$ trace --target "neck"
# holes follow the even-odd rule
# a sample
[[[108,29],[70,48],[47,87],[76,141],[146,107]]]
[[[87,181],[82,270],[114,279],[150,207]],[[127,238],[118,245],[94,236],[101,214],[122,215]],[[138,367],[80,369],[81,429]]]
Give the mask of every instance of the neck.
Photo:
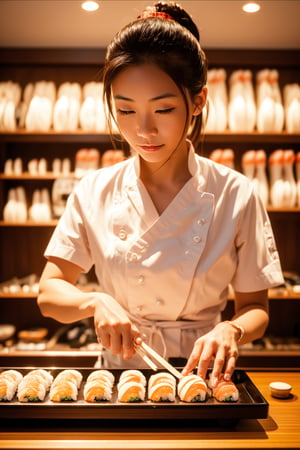
[[[188,167],[188,143],[182,148],[176,148],[171,154],[168,159],[163,162],[153,164],[146,161],[140,158],[140,177],[142,181],[146,184],[161,185],[170,185],[180,183],[184,180],[185,183],[190,177],[190,173]]]

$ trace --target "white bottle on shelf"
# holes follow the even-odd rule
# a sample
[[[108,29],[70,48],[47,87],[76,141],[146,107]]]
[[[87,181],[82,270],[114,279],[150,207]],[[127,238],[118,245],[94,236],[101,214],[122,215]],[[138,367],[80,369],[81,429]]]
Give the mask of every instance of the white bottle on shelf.
[[[256,172],[253,181],[255,183],[257,191],[266,208],[269,200],[269,185],[266,173],[266,160],[267,160],[265,151],[261,149],[261,150],[256,151],[255,160]]]
[[[41,194],[40,201],[41,199],[40,208],[40,219],[42,222],[46,222],[51,220],[52,219],[51,206],[50,197],[48,189],[44,188],[41,190]]]
[[[35,189],[37,190],[34,190],[32,198],[32,203],[29,209],[29,217],[32,221],[37,222],[39,222],[41,219],[40,209],[41,199],[41,193],[39,189]]]
[[[289,207],[293,207],[296,205],[297,197],[297,190],[296,183],[293,171],[293,168],[295,160],[295,154],[293,150],[285,150],[283,156],[284,181],[284,206]]]
[[[242,170],[245,176],[246,176],[251,180],[254,178],[255,174],[256,164],[255,159],[256,161],[256,154],[255,150],[247,150],[242,156]]]
[[[38,162],[38,171],[39,175],[46,175],[47,171],[47,160],[45,158],[41,158]]]
[[[34,159],[31,159],[28,163],[28,171],[30,175],[34,176],[38,175],[38,161],[35,157]]]
[[[14,171],[13,165],[13,161],[12,159],[8,159],[5,161],[4,168],[4,174],[7,175],[13,175]]]
[[[300,209],[300,153],[299,151],[296,155],[296,167],[297,185],[296,183],[297,189],[297,205]]]
[[[11,222],[16,223],[17,221],[17,193],[15,188],[11,188],[8,192],[8,198],[3,211],[3,218],[5,222]]]
[[[284,190],[283,167],[283,150],[279,149],[273,152],[272,152],[269,158],[270,185],[270,198],[272,206],[280,208],[284,207]]]
[[[284,86],[283,92],[284,104],[285,116],[285,120],[286,130],[290,133],[300,133],[300,85],[297,83],[292,83]]]
[[[17,203],[16,206],[17,219],[18,223],[26,222],[27,218],[27,206],[25,190],[23,186],[20,186],[16,188]]]

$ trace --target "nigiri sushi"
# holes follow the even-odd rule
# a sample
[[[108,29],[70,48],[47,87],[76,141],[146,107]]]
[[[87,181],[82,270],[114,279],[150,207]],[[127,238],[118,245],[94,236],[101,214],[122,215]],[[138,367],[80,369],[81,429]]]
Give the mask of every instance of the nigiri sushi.
[[[145,387],[142,383],[134,381],[123,382],[119,387],[118,385],[118,401],[124,403],[129,403],[143,401],[145,398]]]
[[[78,390],[74,382],[69,380],[61,380],[61,381],[51,385],[49,396],[50,400],[54,402],[76,401],[78,396]]]
[[[151,376],[148,383],[148,397],[150,401],[156,402],[165,401],[174,402],[176,394],[176,382],[174,376],[166,372],[161,372]]]
[[[70,381],[74,383],[78,390],[80,386],[83,378],[82,374],[77,370],[75,369],[65,369],[58,373],[54,380],[52,384],[55,384],[62,381]]]
[[[214,398],[220,402],[234,402],[238,401],[239,397],[239,392],[236,386],[231,380],[227,381],[225,381],[222,377],[219,381],[216,387],[212,389],[212,394]]]
[[[199,376],[194,374],[190,374],[181,378],[178,384],[178,395],[181,401],[188,402],[201,402],[205,401],[207,393],[207,386],[203,378]]]
[[[110,401],[112,397],[112,386],[109,381],[105,380],[94,380],[86,382],[83,392],[84,396],[84,399],[88,402]]]
[[[17,396],[20,402],[39,402],[44,400],[46,395],[46,388],[44,384],[39,380],[33,376],[32,378],[23,379],[18,386]]]

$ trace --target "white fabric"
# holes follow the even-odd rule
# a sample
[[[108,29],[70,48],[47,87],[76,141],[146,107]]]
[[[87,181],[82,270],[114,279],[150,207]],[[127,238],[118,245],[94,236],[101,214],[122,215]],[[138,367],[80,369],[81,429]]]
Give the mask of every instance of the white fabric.
[[[45,257],[54,256],[69,260],[87,271],[95,264],[95,271],[102,289],[115,298],[136,320],[165,321],[200,321],[197,328],[212,327],[226,304],[229,283],[237,291],[246,292],[262,290],[283,283],[279,259],[267,213],[249,181],[244,175],[196,154],[191,144],[189,155],[189,169],[192,176],[165,211],[159,216],[139,176],[139,160],[137,156],[109,168],[101,169],[84,177],[68,200],[66,209],[57,226],[45,252]]]

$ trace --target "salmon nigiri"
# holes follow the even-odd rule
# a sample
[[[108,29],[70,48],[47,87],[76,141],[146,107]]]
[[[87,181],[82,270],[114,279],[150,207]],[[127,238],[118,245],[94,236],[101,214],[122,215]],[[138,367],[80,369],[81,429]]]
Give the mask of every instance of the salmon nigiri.
[[[236,386],[231,380],[227,381],[225,381],[223,377],[221,377],[216,387],[213,388],[212,391],[214,398],[220,402],[234,402],[238,401],[239,397],[239,392]]]
[[[122,383],[118,388],[118,398],[119,402],[125,403],[129,403],[143,401],[145,397],[145,387],[140,382],[128,381],[130,382]]]
[[[78,394],[78,390],[76,386],[72,381],[68,380],[64,380],[51,386],[50,391],[50,400],[54,402],[76,401],[77,399]]]
[[[207,393],[207,386],[203,378],[197,375],[191,374],[181,378],[178,384],[178,394],[181,401],[188,402],[201,402],[205,401]]]

